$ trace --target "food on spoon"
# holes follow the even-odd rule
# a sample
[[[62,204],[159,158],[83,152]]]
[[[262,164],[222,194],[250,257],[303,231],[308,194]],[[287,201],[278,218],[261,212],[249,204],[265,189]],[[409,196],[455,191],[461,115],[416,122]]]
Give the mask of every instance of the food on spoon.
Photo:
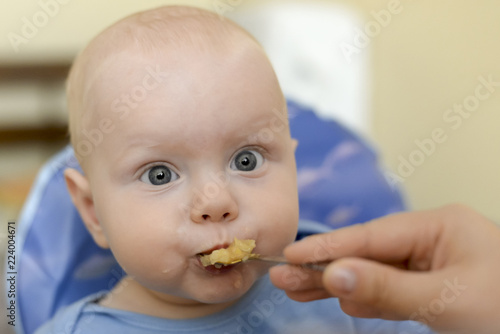
[[[256,246],[255,240],[247,239],[249,240],[240,240],[234,237],[234,241],[226,248],[220,249],[214,251],[210,254],[204,255],[200,257],[201,262],[205,267],[211,265],[221,264],[228,265],[246,260],[257,255],[252,253],[252,251]]]

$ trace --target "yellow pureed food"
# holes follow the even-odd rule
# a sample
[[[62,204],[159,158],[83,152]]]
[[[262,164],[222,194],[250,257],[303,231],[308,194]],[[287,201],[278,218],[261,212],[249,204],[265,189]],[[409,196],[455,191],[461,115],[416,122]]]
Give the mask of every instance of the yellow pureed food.
[[[247,239],[249,240],[240,240],[235,238],[233,242],[226,248],[213,251],[211,254],[201,256],[200,258],[201,262],[205,267],[210,265],[221,264],[228,265],[239,262],[244,261],[252,257],[256,257],[258,255],[250,253],[256,246],[255,240]]]

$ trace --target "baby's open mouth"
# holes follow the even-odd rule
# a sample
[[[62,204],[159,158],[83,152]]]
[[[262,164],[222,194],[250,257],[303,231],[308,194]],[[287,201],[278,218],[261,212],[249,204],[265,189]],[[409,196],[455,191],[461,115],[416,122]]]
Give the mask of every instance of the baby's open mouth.
[[[255,240],[247,239],[249,240],[240,240],[234,237],[234,240],[228,247],[214,250],[206,254],[202,253],[198,254],[198,255],[203,266],[205,267],[213,265],[219,270],[222,266],[227,266],[241,262],[247,260],[253,256],[256,256],[256,254],[252,254],[252,251],[256,246]]]

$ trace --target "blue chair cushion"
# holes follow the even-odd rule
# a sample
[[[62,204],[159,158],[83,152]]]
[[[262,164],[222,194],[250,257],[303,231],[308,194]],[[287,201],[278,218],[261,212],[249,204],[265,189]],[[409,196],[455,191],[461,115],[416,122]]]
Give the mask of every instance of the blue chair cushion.
[[[333,120],[325,120],[318,117],[313,111],[293,102],[288,102],[291,135],[299,141],[296,153],[297,165],[300,215],[301,219],[319,222],[333,228],[337,228],[368,221],[377,217],[404,210],[405,206],[400,191],[389,184],[378,164],[377,156],[371,147],[353,133]]]

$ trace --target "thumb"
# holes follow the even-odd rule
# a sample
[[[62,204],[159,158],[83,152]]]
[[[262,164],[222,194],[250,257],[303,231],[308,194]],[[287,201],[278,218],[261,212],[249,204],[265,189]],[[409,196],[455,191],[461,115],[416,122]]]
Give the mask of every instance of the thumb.
[[[427,272],[412,272],[403,270],[387,265],[363,259],[353,258],[345,258],[334,262],[327,267],[323,276],[323,285],[332,295],[338,297],[343,311],[352,316],[370,318],[374,317],[392,320],[407,320],[413,318],[419,307],[426,305],[439,293],[439,286],[434,282],[441,282]]]

